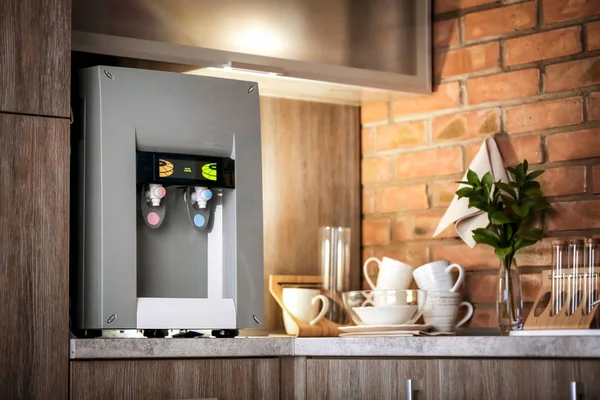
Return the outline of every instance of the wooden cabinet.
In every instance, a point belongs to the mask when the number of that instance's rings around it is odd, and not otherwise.
[[[71,25],[71,0],[1,0],[0,5],[0,112],[10,112],[37,115],[69,117]]]
[[[570,383],[574,381],[582,383],[582,391],[585,399],[600,399],[600,361],[592,360],[532,360],[464,359],[419,360],[375,359],[308,359],[306,363],[306,399],[408,399],[407,382],[410,378],[421,386],[418,395],[419,399],[442,399],[446,400],[483,399],[512,399],[549,400],[570,399]]]
[[[68,291],[69,167],[69,120],[5,114],[0,114],[0,227],[0,318],[2,329],[0,336],[0,399],[67,399],[69,343],[68,322]]]
[[[166,399],[187,399],[216,398],[220,400],[250,400],[261,399],[270,400],[279,398],[279,359],[208,359],[204,360],[142,360],[120,361],[75,361],[71,363],[71,400],[86,400],[125,399],[129,400]]]
[[[349,359],[308,359],[306,365],[306,399],[352,400],[376,399],[380,400],[391,399],[408,399],[407,387],[408,379],[419,381],[420,389],[418,396],[419,400],[434,399],[443,399],[438,396],[439,389],[436,378],[439,373],[437,360]]]

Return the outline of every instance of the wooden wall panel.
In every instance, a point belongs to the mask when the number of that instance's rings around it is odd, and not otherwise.
[[[263,97],[261,103],[264,212],[265,289],[269,274],[318,274],[318,227],[326,225],[346,226],[352,228],[352,287],[359,288],[360,282],[360,128],[358,107],[293,100]],[[264,328],[275,329],[283,327],[280,309],[266,289]]]
[[[0,5],[0,112],[9,112],[38,115],[69,117],[71,22],[71,0],[1,0]]]
[[[125,399],[132,400],[163,399],[186,399],[217,398],[221,400],[270,400],[279,398],[279,359],[207,359],[203,360],[140,360],[118,361],[77,361],[71,363],[71,400],[88,400]]]
[[[0,114],[0,227],[0,318],[2,330],[0,337],[0,399],[66,399],[68,392],[68,359],[69,355],[68,310],[69,144],[69,120]]]

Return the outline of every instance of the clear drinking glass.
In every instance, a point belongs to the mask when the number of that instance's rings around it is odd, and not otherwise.
[[[567,298],[568,306],[566,315],[570,315],[574,314],[580,303],[582,296],[581,279],[580,281],[579,273],[583,270],[584,240],[570,240],[568,246],[568,258],[567,260],[570,271],[567,277]]]
[[[326,290],[330,298],[335,299],[341,299],[340,294],[350,290],[350,261],[351,229],[346,227],[341,227],[327,226],[319,228],[319,262],[321,275],[323,278],[323,289]],[[338,323],[345,323],[345,314],[343,309],[339,304],[332,302],[327,318],[332,321]]]
[[[585,315],[592,311],[592,303],[599,299],[598,274],[595,270],[596,267],[600,267],[600,241],[597,239],[585,239],[584,264],[584,272],[583,287],[585,303],[586,305],[583,310]]]

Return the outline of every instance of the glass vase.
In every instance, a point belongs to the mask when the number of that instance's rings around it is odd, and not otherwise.
[[[510,331],[522,330],[523,324],[523,309],[521,285],[520,278],[516,263],[513,257],[507,257],[505,260],[501,261],[498,276],[498,286],[496,307],[497,311],[498,323],[501,335],[509,335]]]

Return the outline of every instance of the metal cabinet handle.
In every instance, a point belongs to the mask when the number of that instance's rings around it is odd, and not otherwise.
[[[583,382],[571,381],[570,384],[570,400],[584,400],[584,391]]]
[[[418,393],[420,390],[420,384],[418,380],[408,379],[407,382],[407,400],[418,400]]]

